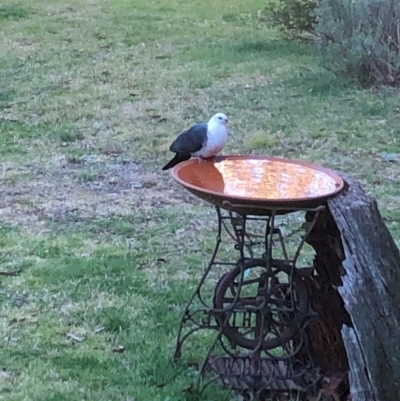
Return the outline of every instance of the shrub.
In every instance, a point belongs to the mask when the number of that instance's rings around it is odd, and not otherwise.
[[[320,6],[316,10],[317,22],[316,26],[317,44],[321,52],[324,66],[334,72],[343,73],[357,79],[362,85],[383,85],[400,86],[400,0],[321,0]]]
[[[270,0],[266,9],[272,14],[272,21],[275,26],[279,26],[281,30],[292,33],[299,34],[306,32],[309,33],[313,31],[316,20],[314,13],[315,8],[319,4],[320,0]]]

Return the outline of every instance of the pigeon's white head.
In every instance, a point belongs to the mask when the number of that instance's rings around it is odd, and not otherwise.
[[[224,124],[224,125],[228,123],[229,121],[226,115],[222,113],[216,113],[210,120],[210,122],[215,123]]]

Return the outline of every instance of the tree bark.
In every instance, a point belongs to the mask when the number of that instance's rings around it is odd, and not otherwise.
[[[400,400],[400,253],[383,221],[375,199],[365,193],[360,184],[349,177],[342,175],[347,184],[343,193],[328,201],[328,208],[340,233],[344,254],[341,283],[337,288],[351,320],[351,325],[343,325],[341,332],[349,364],[350,388],[353,401],[391,401]]]

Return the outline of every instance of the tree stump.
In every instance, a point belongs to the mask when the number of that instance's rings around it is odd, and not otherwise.
[[[341,174],[346,183],[344,191],[336,197],[328,201],[328,207],[320,216],[307,241],[316,251],[314,265],[317,275],[306,279],[313,309],[319,314],[319,319],[309,325],[307,332],[311,352],[314,359],[328,378],[332,379],[319,399],[363,401],[400,401],[400,253],[383,221],[374,198],[366,194],[358,182],[345,175]],[[305,220],[313,218],[309,214]]]

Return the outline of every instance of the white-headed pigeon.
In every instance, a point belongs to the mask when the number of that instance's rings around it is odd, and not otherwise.
[[[163,167],[162,170],[166,170],[171,168],[181,162],[189,159],[193,156],[199,158],[199,162],[201,162],[205,159],[215,156],[225,147],[228,135],[226,125],[228,123],[228,119],[224,113],[217,113],[206,123],[199,123],[194,125],[190,128],[180,133],[170,147],[170,151],[176,153],[172,160]]]

